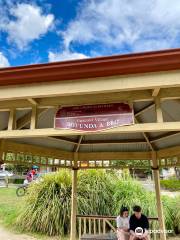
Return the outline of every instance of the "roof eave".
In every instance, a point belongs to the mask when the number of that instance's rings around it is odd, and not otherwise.
[[[173,49],[169,50],[159,51],[140,53],[120,55],[104,57],[100,57],[80,60],[74,60],[61,62],[41,64],[37,64],[25,66],[4,68],[0,69],[0,86],[14,85],[47,82],[69,80],[77,80],[90,78],[105,77],[120,75],[139,74],[143,73],[165,71],[176,70],[180,69],[180,49]]]

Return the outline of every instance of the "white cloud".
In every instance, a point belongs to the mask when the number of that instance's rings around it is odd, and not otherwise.
[[[64,50],[63,52],[59,53],[55,53],[50,51],[48,56],[49,60],[49,62],[63,61],[67,60],[82,59],[87,58],[89,57],[81,53],[76,52],[72,52],[68,50]]]
[[[22,50],[25,47],[32,41],[36,39],[39,39],[42,35],[46,34],[49,29],[53,26],[54,16],[51,14],[46,14],[48,15],[43,14],[42,9],[39,7],[34,5],[22,3],[20,4],[19,2],[19,4],[11,6],[9,10],[9,12],[12,18],[5,19],[0,25],[3,30],[8,33],[8,39],[10,43],[15,43],[18,47],[18,48]]]
[[[0,52],[0,68],[7,67],[11,66],[10,65],[10,64],[8,60],[3,54],[4,53]]]
[[[76,19],[73,20],[62,34],[66,49],[68,49],[72,43],[84,44],[95,43],[102,43],[106,49],[107,48],[120,50],[124,47],[128,47],[132,49],[132,51],[149,50],[163,48],[176,47],[178,37],[180,37],[180,23],[179,19],[180,13],[180,1],[178,0],[171,1],[167,0],[130,0],[132,1],[124,0],[90,0],[88,1],[84,1],[80,6]]]

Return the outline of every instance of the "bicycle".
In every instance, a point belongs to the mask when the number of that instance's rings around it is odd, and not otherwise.
[[[27,192],[28,184],[25,184],[21,186],[16,189],[16,195],[19,197],[23,197]]]

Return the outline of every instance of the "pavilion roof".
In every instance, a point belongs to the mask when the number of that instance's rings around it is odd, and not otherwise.
[[[55,153],[72,158],[74,152],[81,154],[81,159],[85,159],[85,154],[89,154],[88,157],[97,159],[103,156],[106,160],[111,154],[111,159],[118,159],[122,153],[122,158],[150,159],[152,151],[161,152],[160,156],[171,157],[177,156],[180,160],[180,65],[180,49],[169,50],[130,54],[60,62],[16,67],[4,68],[0,69],[0,151],[3,151],[3,146],[6,151],[18,151],[18,148],[28,150],[28,143],[33,153],[49,151],[51,156]],[[71,106],[123,102],[125,101],[133,105],[135,117],[135,122],[134,126],[126,126],[95,133],[85,133],[72,130],[64,130],[54,129],[54,116],[59,106]],[[129,153],[129,155],[123,155],[123,153]],[[17,145],[12,144],[13,140]]]
[[[22,66],[3,68],[0,69],[0,86],[15,85],[20,84],[37,83],[58,81],[69,80],[75,80],[99,77],[104,77],[118,75],[122,75],[153,72],[166,71],[175,70],[180,69],[180,49],[169,49],[171,50],[156,51],[140,53],[135,53],[93,58],[77,60],[65,61],[57,62],[53,63],[35,64],[26,66]]]

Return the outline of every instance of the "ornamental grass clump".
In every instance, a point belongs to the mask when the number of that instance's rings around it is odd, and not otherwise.
[[[70,210],[71,188],[71,178],[69,172],[65,171],[61,171],[60,175],[56,173],[55,174],[51,174],[44,176],[40,182],[32,184],[31,185],[28,190],[28,193],[24,200],[25,202],[25,208],[23,208],[20,216],[17,221],[18,226],[20,226],[22,230],[33,232],[37,232],[44,233],[51,236],[54,235],[63,235],[67,233],[69,229],[70,221]]]
[[[90,170],[86,171],[81,171],[79,172],[78,183],[78,195],[77,193],[78,200],[78,213],[80,214],[103,215],[112,215],[114,206],[112,201],[112,197],[114,193],[114,189],[115,181],[118,178],[113,174],[107,174],[106,171],[102,170],[99,171],[95,170]]]
[[[62,170],[58,172],[53,174],[49,174],[43,177],[41,182],[32,184],[29,188],[27,196],[25,198],[25,208],[23,208],[20,216],[17,221],[18,226],[20,226],[22,230],[33,232],[37,232],[44,233],[51,236],[56,235],[64,235],[69,234],[70,228],[70,220],[71,198],[71,172],[66,170]],[[78,178],[78,187],[77,191],[78,211],[79,214],[103,214],[107,215],[112,213],[111,205],[113,192],[112,177],[106,174],[105,170],[100,171],[91,170],[87,171],[79,171]]]
[[[157,213],[155,193],[148,191],[138,182],[130,178],[123,179],[115,173],[104,170],[79,170],[78,175],[77,200],[78,204],[78,214],[93,215],[115,215],[119,214],[119,210],[122,205],[127,206],[130,210],[131,215],[133,205],[140,205],[147,216],[152,217],[157,217]],[[55,173],[46,175],[37,183],[31,184],[28,190],[28,193],[24,199],[24,204],[20,216],[18,217],[17,224],[23,231],[37,232],[52,236],[57,235],[61,236],[68,235],[70,231],[71,194],[71,171],[65,170],[61,170]],[[173,230],[177,232],[180,230],[180,203],[179,198],[172,198],[165,196],[162,197],[165,217],[166,227],[169,230]],[[155,221],[152,226],[158,227]]]
[[[116,182],[116,187],[115,185],[113,200],[116,214],[118,214],[121,205],[125,205],[126,206],[130,209],[130,213],[132,213],[132,206],[136,205],[140,205],[142,208],[144,213],[148,215],[149,216],[156,216],[156,208],[155,204],[152,204],[154,200],[152,194],[144,189],[144,188],[140,183],[136,181],[131,179],[122,181],[121,179]]]

